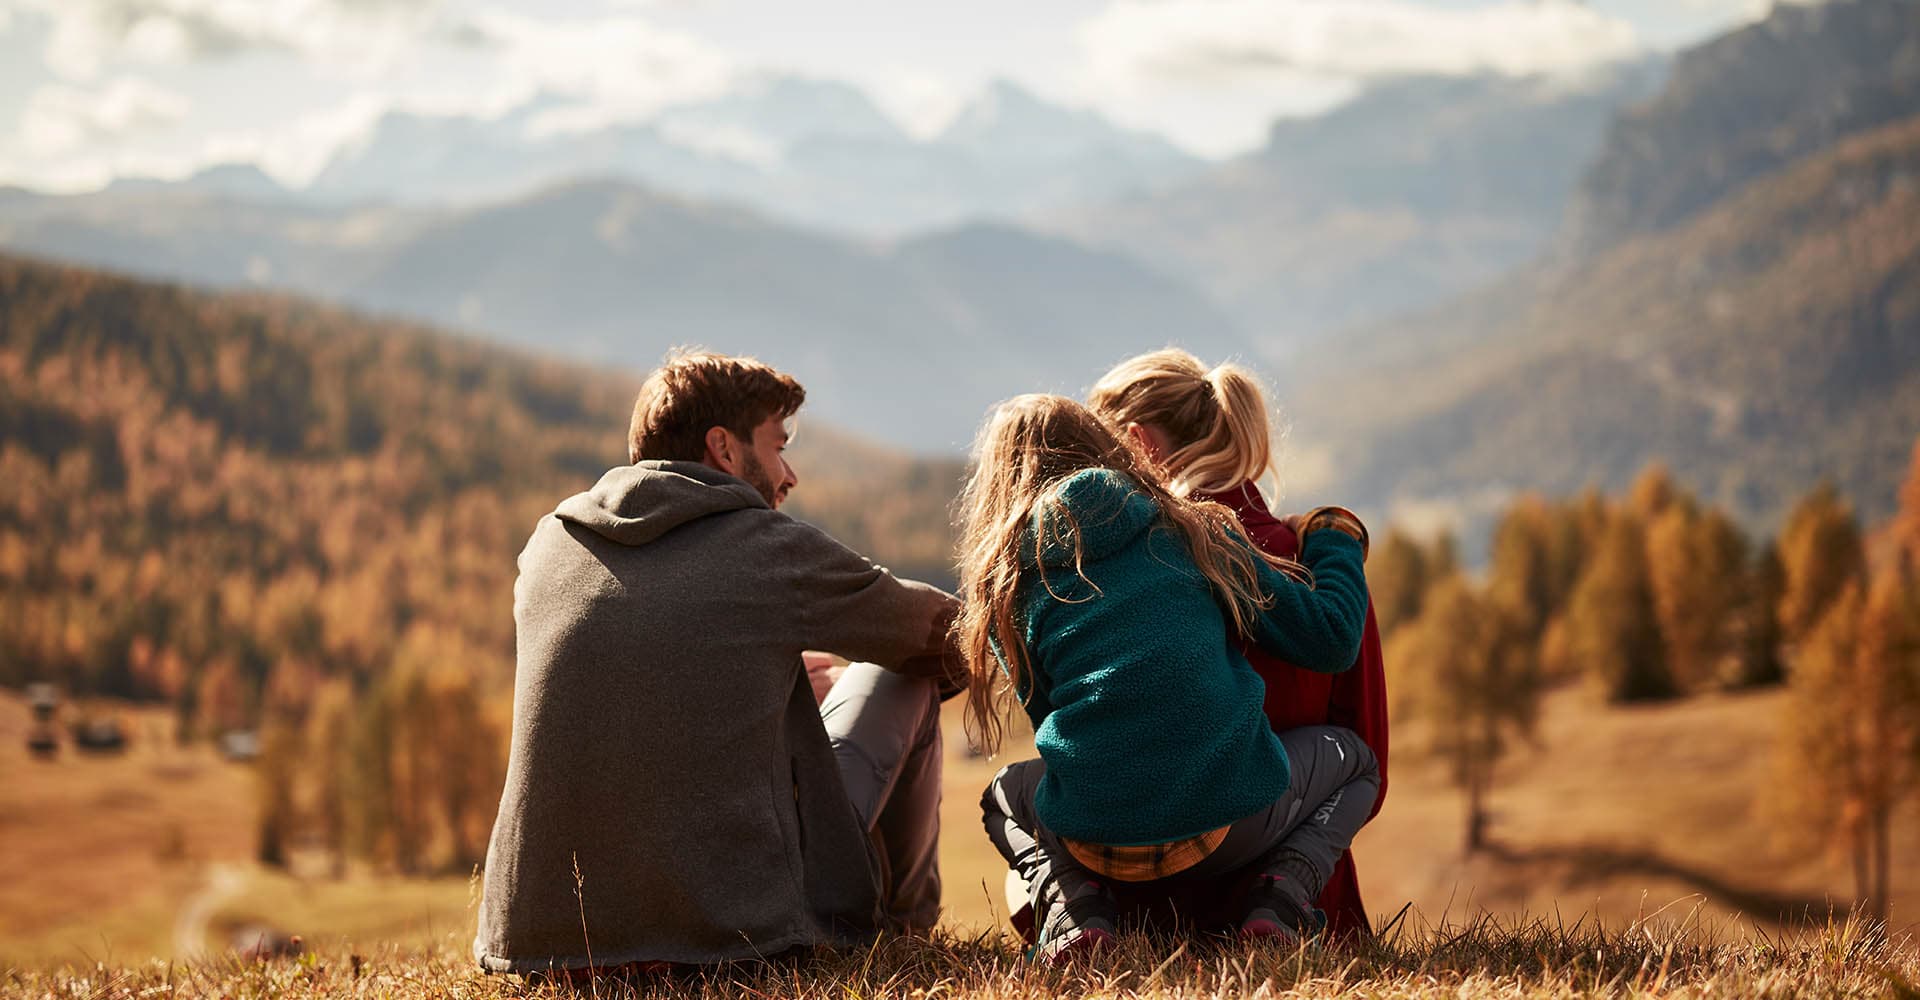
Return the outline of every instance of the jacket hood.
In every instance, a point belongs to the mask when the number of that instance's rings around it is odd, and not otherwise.
[[[1078,471],[1053,489],[1036,511],[1025,551],[1031,554],[1034,540],[1041,541],[1039,562],[1049,566],[1070,566],[1076,560],[1069,528],[1077,524],[1082,557],[1088,560],[1104,558],[1129,545],[1142,533],[1151,528],[1161,515],[1158,506],[1127,474],[1105,468]]]
[[[712,514],[744,509],[769,507],[758,491],[745,481],[696,462],[672,461],[647,461],[611,469],[588,491],[566,498],[553,512],[560,520],[580,525],[623,545],[643,545],[684,524]]]

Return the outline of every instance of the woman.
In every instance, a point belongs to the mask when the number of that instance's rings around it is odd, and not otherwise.
[[[1281,558],[1297,557],[1301,545],[1293,523],[1273,516],[1256,484],[1274,469],[1268,405],[1256,377],[1241,367],[1226,363],[1210,370],[1185,350],[1169,349],[1144,354],[1119,364],[1100,379],[1089,396],[1089,407],[1136,444],[1160,470],[1173,494],[1220,503],[1232,510],[1249,536],[1268,554]],[[1247,642],[1242,649],[1266,685],[1265,712],[1274,732],[1328,723],[1356,731],[1378,761],[1379,789],[1373,808],[1376,815],[1387,791],[1388,733],[1384,671],[1378,627],[1369,605],[1360,654],[1352,668],[1336,675],[1302,669]],[[1372,934],[1360,893],[1351,852],[1346,852],[1317,901],[1326,914],[1330,935]]]
[[[1292,938],[1314,929],[1311,903],[1370,810],[1377,785],[1371,752],[1352,732],[1323,725],[1275,735],[1262,712],[1263,687],[1232,639],[1251,635],[1261,648],[1313,669],[1343,670],[1356,656],[1366,615],[1363,527],[1343,510],[1316,511],[1303,525],[1300,557],[1312,586],[1285,572],[1301,566],[1266,557],[1246,543],[1228,510],[1172,494],[1111,428],[1078,403],[1056,396],[1024,396],[1000,406],[981,435],[976,470],[964,497],[961,585],[965,603],[956,629],[971,672],[967,715],[984,749],[996,748],[1007,698],[1016,698],[1033,721],[1040,758],[1001,770],[982,799],[989,835],[1032,889],[1042,957],[1055,957],[1111,938],[1116,913],[1109,882],[1162,887],[1251,869],[1256,876],[1242,904],[1238,929],[1247,936]]]

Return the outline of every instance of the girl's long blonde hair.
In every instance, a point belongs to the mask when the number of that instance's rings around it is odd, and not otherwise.
[[[1246,633],[1253,614],[1272,602],[1260,590],[1256,550],[1228,535],[1238,525],[1231,511],[1221,505],[1191,501],[1170,491],[1146,464],[1145,459],[1084,405],[1056,395],[1023,395],[999,405],[989,418],[974,447],[974,471],[961,497],[959,578],[964,605],[954,627],[970,673],[967,709],[968,726],[978,746],[989,755],[999,746],[1011,697],[1024,700],[1030,690],[1031,663],[1017,609],[1023,585],[1048,586],[1038,563],[1023,558],[1023,544],[1073,552],[1075,572],[1081,573],[1082,545],[1079,526],[1057,501],[1059,487],[1076,472],[1104,467],[1126,475],[1158,507],[1164,524],[1176,532],[1240,633]]]
[[[1187,351],[1169,348],[1133,357],[1114,367],[1096,383],[1088,398],[1089,408],[1119,429],[1133,423],[1157,428],[1166,434],[1173,450],[1161,460],[1170,488],[1178,494],[1220,493],[1274,476],[1273,433],[1266,396],[1256,375],[1240,365],[1225,363],[1210,369]]]

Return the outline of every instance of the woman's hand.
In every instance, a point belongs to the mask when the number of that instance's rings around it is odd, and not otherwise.
[[[1363,522],[1348,508],[1328,505],[1315,508],[1302,516],[1299,526],[1295,529],[1303,544],[1308,535],[1321,530],[1337,530],[1352,537],[1361,544],[1364,562],[1370,547],[1369,534]]]

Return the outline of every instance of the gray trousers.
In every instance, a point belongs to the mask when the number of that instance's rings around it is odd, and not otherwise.
[[[1292,771],[1290,786],[1276,802],[1234,823],[1217,848],[1195,866],[1162,881],[1190,884],[1233,876],[1260,865],[1261,870],[1285,862],[1306,881],[1303,909],[1310,907],[1342,854],[1369,817],[1378,789],[1377,761],[1371,749],[1350,729],[1313,725],[1278,734]],[[1006,766],[990,782],[982,798],[983,818],[989,838],[1028,887],[1040,887],[1049,879],[1057,880],[1068,897],[1088,878],[1103,878],[1085,870],[1068,854],[1058,838],[1040,822],[1032,800],[1045,771],[1045,762],[1035,759]]]
[[[938,920],[941,888],[937,859],[943,763],[937,682],[898,674],[870,663],[852,663],[830,690],[819,709],[849,798],[874,842],[882,871],[882,914],[892,927],[911,932],[931,930]]]

